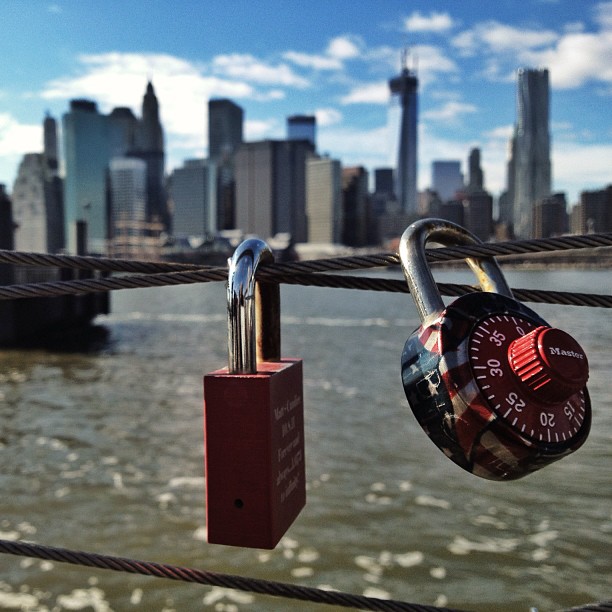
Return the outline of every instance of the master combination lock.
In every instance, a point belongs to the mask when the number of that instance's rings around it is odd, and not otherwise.
[[[591,406],[586,384],[588,377],[588,360],[580,344],[567,333],[550,325],[532,310],[515,299],[495,259],[491,257],[467,258],[467,262],[479,280],[482,292],[463,295],[445,307],[426,260],[425,245],[430,240],[448,246],[481,244],[480,240],[459,226],[444,220],[426,219],[412,224],[403,234],[400,244],[400,255],[403,271],[419,312],[421,325],[406,342],[401,359],[403,384],[409,404],[419,423],[435,444],[456,464],[475,475],[492,480],[510,480],[525,476],[577,450],[585,441],[590,430]]]

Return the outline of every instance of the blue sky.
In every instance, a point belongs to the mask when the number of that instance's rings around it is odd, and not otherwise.
[[[159,99],[166,140],[168,171],[182,163],[182,159],[207,155],[207,102],[210,97],[230,97],[244,108],[246,140],[285,137],[286,116],[314,112],[318,121],[318,149],[350,165],[362,164],[371,169],[395,164],[398,108],[389,95],[387,80],[399,71],[401,51],[406,46],[419,76],[419,189],[430,186],[432,159],[460,159],[464,168],[470,147],[481,147],[486,185],[495,196],[504,188],[507,143],[515,117],[515,72],[518,67],[548,67],[551,74],[551,123],[554,190],[566,192],[573,203],[581,190],[600,188],[612,181],[612,1],[580,0],[445,0],[314,0],[254,1],[234,0],[2,0],[0,7],[0,180],[11,189],[22,154],[42,150],[42,121],[47,110],[58,119],[67,111],[70,98],[93,98],[104,113],[116,106],[131,106],[138,116],[147,81],[151,77]]]

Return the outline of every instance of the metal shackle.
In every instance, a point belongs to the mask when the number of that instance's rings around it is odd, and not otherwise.
[[[252,238],[244,241],[238,246],[229,262],[227,293],[228,325],[228,371],[232,374],[257,374],[257,360],[280,360],[280,293],[278,284],[256,282],[255,274],[260,264],[274,261],[273,253],[267,243],[257,238]]]
[[[461,226],[446,220],[432,218],[416,221],[407,228],[400,239],[399,251],[403,272],[412,295],[414,299],[422,322],[440,315],[445,307],[426,258],[425,245],[430,239],[445,246],[482,244],[481,240]],[[497,293],[513,299],[512,292],[496,260],[492,257],[467,257],[466,261],[476,276],[483,291]]]

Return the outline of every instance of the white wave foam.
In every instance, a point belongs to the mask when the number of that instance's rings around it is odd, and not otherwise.
[[[93,588],[89,589],[75,589],[70,594],[57,596],[57,604],[68,610],[81,610],[91,608],[96,612],[113,612],[109,604],[105,599],[105,592],[98,588]]]
[[[448,550],[452,553],[458,555],[466,555],[474,551],[496,553],[505,553],[514,551],[519,544],[519,540],[515,538],[501,539],[503,538],[486,538],[478,542],[473,542],[462,536],[455,536],[453,542],[448,546]]]
[[[314,568],[305,566],[303,567],[296,567],[291,570],[291,575],[296,578],[303,578],[310,577],[314,575]]]
[[[393,558],[395,562],[401,567],[406,568],[422,564],[424,560],[424,554],[420,551],[413,551],[407,553],[394,555]]]
[[[169,488],[186,487],[204,488],[204,476],[201,477],[178,477],[172,478],[169,482]]]
[[[135,311],[124,313],[115,313],[108,315],[100,315],[99,319],[101,323],[105,323],[110,324],[115,323],[138,322],[164,322],[187,323],[196,323],[200,324],[226,322],[226,314],[192,314],[170,313],[151,313]]]
[[[382,599],[390,599],[390,593],[381,589],[373,587],[369,587],[362,592],[365,597],[370,597]]]
[[[419,495],[415,498],[415,502],[417,505],[433,507],[444,509],[448,509],[452,506],[447,500],[436,498],[432,496],[426,495]]]
[[[387,319],[378,317],[370,318],[345,318],[323,317],[302,317],[284,316],[281,320],[282,323],[288,325],[300,325],[324,327],[379,327],[386,328],[394,324]]]

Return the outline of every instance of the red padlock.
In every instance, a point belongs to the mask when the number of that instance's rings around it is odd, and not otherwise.
[[[258,239],[248,239],[237,248],[230,263],[228,282],[228,341],[229,367],[207,374],[204,378],[204,412],[207,542],[212,543],[255,548],[273,549],[306,504],[303,401],[302,360],[280,358],[280,295],[278,285],[255,283],[255,272],[260,262],[274,259],[268,244]]]

